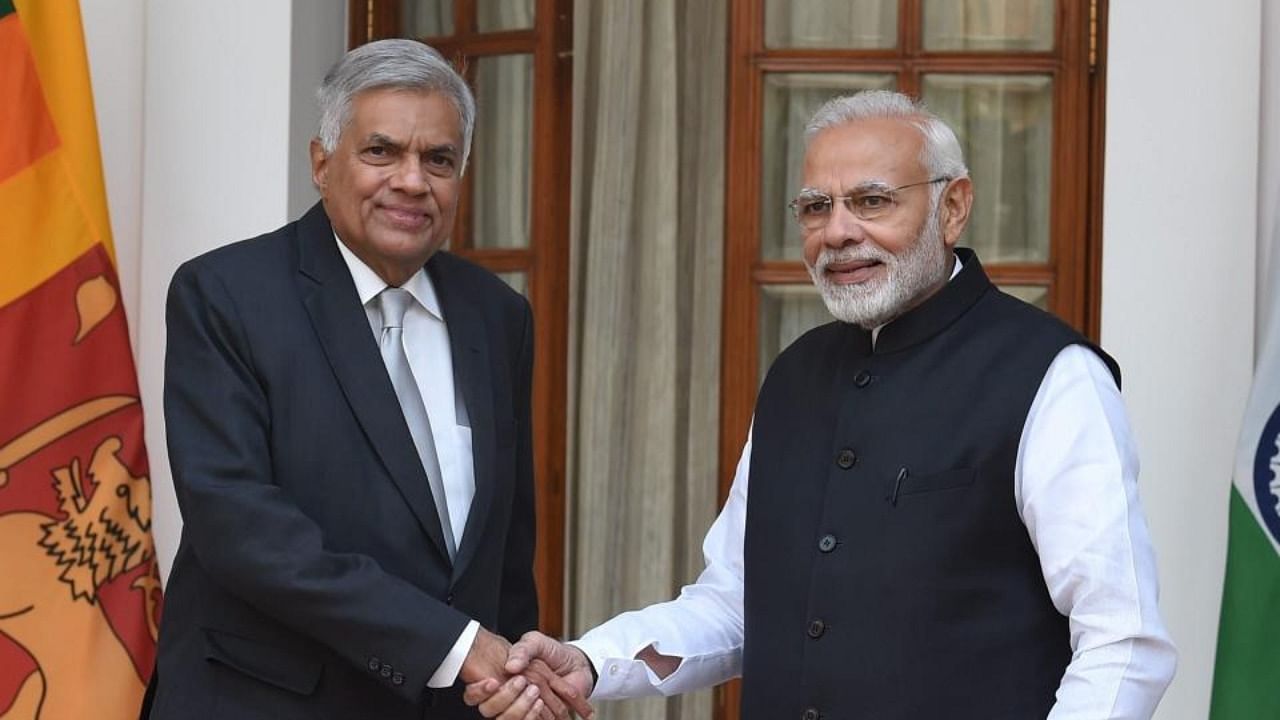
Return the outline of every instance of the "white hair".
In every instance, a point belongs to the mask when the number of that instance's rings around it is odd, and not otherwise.
[[[351,119],[353,98],[362,92],[375,89],[398,89],[443,93],[458,111],[463,133],[462,162],[461,167],[465,168],[470,149],[475,120],[475,99],[466,82],[438,51],[416,40],[400,39],[387,39],[368,43],[348,52],[326,75],[316,94],[320,112],[318,137],[326,155],[335,149],[342,131]]]
[[[883,90],[870,90],[848,95],[836,97],[823,104],[813,115],[805,129],[806,145],[822,130],[857,121],[876,118],[883,119],[899,119],[918,129],[923,136],[924,142],[920,160],[931,178],[937,177],[958,178],[968,176],[968,169],[964,161],[962,149],[954,132],[943,120],[926,108],[924,104],[901,93]],[[940,194],[943,188],[935,188],[935,194]]]

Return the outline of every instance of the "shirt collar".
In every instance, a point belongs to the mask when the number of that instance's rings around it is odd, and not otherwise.
[[[960,272],[964,264],[958,254],[953,253],[953,268],[947,282],[951,282]],[[873,348],[877,340],[880,332],[886,325],[881,325],[872,329],[871,334],[871,343]]]
[[[992,286],[975,253],[969,248],[955,248],[956,261],[963,266],[944,287],[920,304],[883,327],[873,347],[869,332],[854,327],[855,333],[862,338],[854,349],[863,354],[873,353],[879,355],[896,352],[926,341],[949,327],[970,309]]]
[[[334,239],[349,270],[362,306],[366,305],[387,287],[387,283],[370,268],[339,239],[335,231]],[[401,287],[410,293],[419,304],[435,318],[443,321],[443,315],[437,295],[429,275],[423,267],[413,274]]]

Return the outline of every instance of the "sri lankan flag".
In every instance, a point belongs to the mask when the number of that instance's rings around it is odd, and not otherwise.
[[[153,662],[161,591],[151,536],[151,494],[137,384],[115,270],[86,55],[76,0],[0,0],[0,719],[136,718]]]

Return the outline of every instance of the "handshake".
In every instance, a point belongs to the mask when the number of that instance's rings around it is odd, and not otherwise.
[[[563,644],[537,631],[526,633],[514,646],[498,635],[480,629],[458,676],[466,685],[464,701],[477,709],[484,717],[505,720],[568,720],[572,714],[591,720],[595,711],[586,700],[594,685],[594,671],[585,654],[577,648]]]

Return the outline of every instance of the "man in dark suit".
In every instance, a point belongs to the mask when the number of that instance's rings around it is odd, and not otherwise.
[[[268,234],[222,248],[185,263],[174,276],[168,301],[165,409],[171,465],[185,527],[167,590],[151,718],[475,718],[459,699],[459,684],[497,677],[522,694],[528,716],[568,715],[548,688],[573,693],[549,672],[509,678],[503,671],[509,640],[535,627],[538,615],[533,574],[534,512],[530,422],[532,330],[528,303],[489,272],[440,250],[452,228],[474,121],[474,101],[463,79],[433,50],[412,40],[374,42],[351,52],[329,73],[320,89],[321,128],[311,147],[313,178],[323,200],[300,219]],[[569,697],[580,714],[590,714],[585,702]]]

